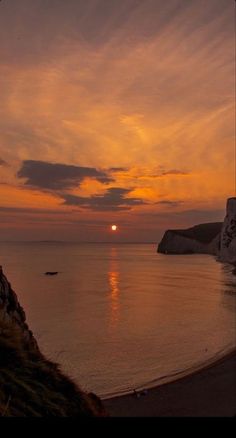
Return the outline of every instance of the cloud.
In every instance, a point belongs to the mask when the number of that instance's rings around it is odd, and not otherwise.
[[[48,207],[75,211],[78,216],[132,217],[134,231],[142,226],[150,233],[150,228],[141,220],[134,221],[136,213],[151,211],[158,213],[151,224],[155,230],[162,218],[161,228],[172,227],[183,227],[187,221],[191,224],[199,219],[195,212],[188,218],[176,216],[176,210],[187,208],[221,207],[226,197],[232,193],[234,174],[234,35],[233,2],[218,0],[199,1],[161,0],[91,0],[51,1],[14,0],[1,2],[0,24],[1,58],[0,74],[2,79],[0,114],[1,143],[0,156],[11,164],[10,168],[0,166],[1,179],[5,184],[0,184],[1,205]],[[50,163],[46,176],[37,175],[32,165],[28,171],[22,164],[20,180],[14,178],[24,159]],[[137,190],[119,196],[115,206],[104,196],[96,197],[111,186],[129,188],[134,186]],[[82,165],[104,174],[97,183],[96,175],[84,180],[78,170]],[[77,169],[76,175],[67,169],[66,178],[51,163],[72,163]],[[150,204],[134,208],[130,215],[129,197],[148,200]],[[154,204],[158,200],[174,201],[179,199],[186,201],[182,206],[174,208],[174,203]],[[58,196],[58,192],[82,196],[65,200]],[[109,214],[98,213],[103,209],[113,208]],[[116,180],[112,184],[104,185],[111,176]],[[73,207],[57,205],[64,200]],[[42,190],[40,194],[31,189],[35,187]],[[77,186],[79,190],[69,191]],[[69,227],[65,226],[65,235]]]
[[[93,195],[89,197],[82,197],[70,194],[63,194],[61,195],[64,200],[64,204],[78,206],[87,209],[98,211],[114,211],[129,210],[134,206],[146,204],[147,203],[140,198],[129,198],[125,197],[133,190],[129,189],[112,187],[107,190],[104,195]]]
[[[132,177],[137,178],[146,179],[144,178],[151,179],[160,178],[164,176],[173,175],[181,175],[179,176],[191,175],[191,171],[179,168],[170,168],[164,165],[160,164],[161,165],[153,166],[136,166],[132,168],[121,169],[126,170]],[[108,170],[112,170],[111,168]]]
[[[18,178],[26,178],[25,185],[36,187],[42,189],[57,190],[61,190],[78,187],[85,178],[93,178],[104,184],[110,183],[114,180],[104,172],[100,171],[95,168],[86,167],[39,161],[29,160],[25,160],[17,174]]]
[[[0,158],[0,166],[7,167],[10,165],[4,160]]]
[[[130,169],[123,167],[112,167],[108,169],[110,170],[108,171],[113,172],[126,172]]]
[[[56,209],[52,210],[53,209],[32,208],[22,207],[12,207],[0,206],[0,212],[5,213],[18,213],[23,214],[27,213],[32,214],[49,214],[60,215],[64,215],[68,212]],[[68,213],[71,214],[71,212]]]
[[[187,172],[177,169],[170,169],[172,170],[163,171],[160,176],[175,175],[189,175],[189,172]]]
[[[155,204],[167,205],[168,206],[174,207],[179,205],[183,203],[183,201],[176,201],[166,200],[163,200],[155,202]]]

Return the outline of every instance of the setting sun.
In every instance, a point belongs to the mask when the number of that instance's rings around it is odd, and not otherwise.
[[[235,0],[22,0],[0,1],[0,336],[0,417],[71,417],[92,418],[197,417],[236,417],[235,369],[236,365],[235,309],[236,297],[236,175],[235,126]]]

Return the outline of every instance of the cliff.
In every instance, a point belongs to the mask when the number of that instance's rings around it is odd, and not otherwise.
[[[223,262],[227,262],[229,263],[236,264],[236,197],[227,199],[226,211],[226,215],[221,232],[220,249],[219,259]]]
[[[72,380],[61,372],[58,365],[46,359],[40,351],[37,342],[29,328],[26,322],[25,313],[18,300],[16,295],[6,277],[0,268],[0,416],[41,417],[82,417],[105,416],[106,413],[100,400],[95,394],[82,391]]]
[[[232,197],[227,200],[226,209],[226,215],[223,223],[219,222],[215,223],[211,223],[201,224],[185,230],[167,230],[158,246],[157,252],[168,254],[184,254],[199,253],[216,255],[220,261],[236,265],[236,197]]]
[[[215,255],[218,254],[220,245],[220,235],[222,227],[221,221],[216,223],[209,223],[197,225],[188,229],[167,230],[158,246],[157,250],[159,253],[172,254],[189,254],[196,253],[211,254]]]

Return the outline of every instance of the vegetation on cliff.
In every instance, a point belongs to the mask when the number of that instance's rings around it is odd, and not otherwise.
[[[59,365],[46,359],[39,350],[37,343],[27,326],[24,312],[19,303],[15,294],[6,278],[1,271],[0,274],[0,416],[35,417],[79,417],[104,416],[106,414],[101,401],[95,394],[82,391],[73,380],[63,374],[60,369]]]
[[[23,348],[22,339],[18,329],[0,322],[0,416],[24,416],[44,417],[59,416],[65,417],[90,416],[105,415],[100,401],[96,396],[85,393],[79,389],[75,383],[61,372],[58,365],[43,358],[32,352],[27,351]]]

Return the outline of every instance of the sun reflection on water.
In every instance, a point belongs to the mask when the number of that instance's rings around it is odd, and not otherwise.
[[[110,288],[109,292],[110,304],[111,311],[110,316],[111,327],[112,325],[113,329],[116,325],[119,319],[119,314],[120,306],[119,297],[120,293],[119,284],[120,279],[119,266],[117,256],[117,252],[116,248],[112,247],[111,249],[110,260],[110,265],[109,269],[108,274]]]

